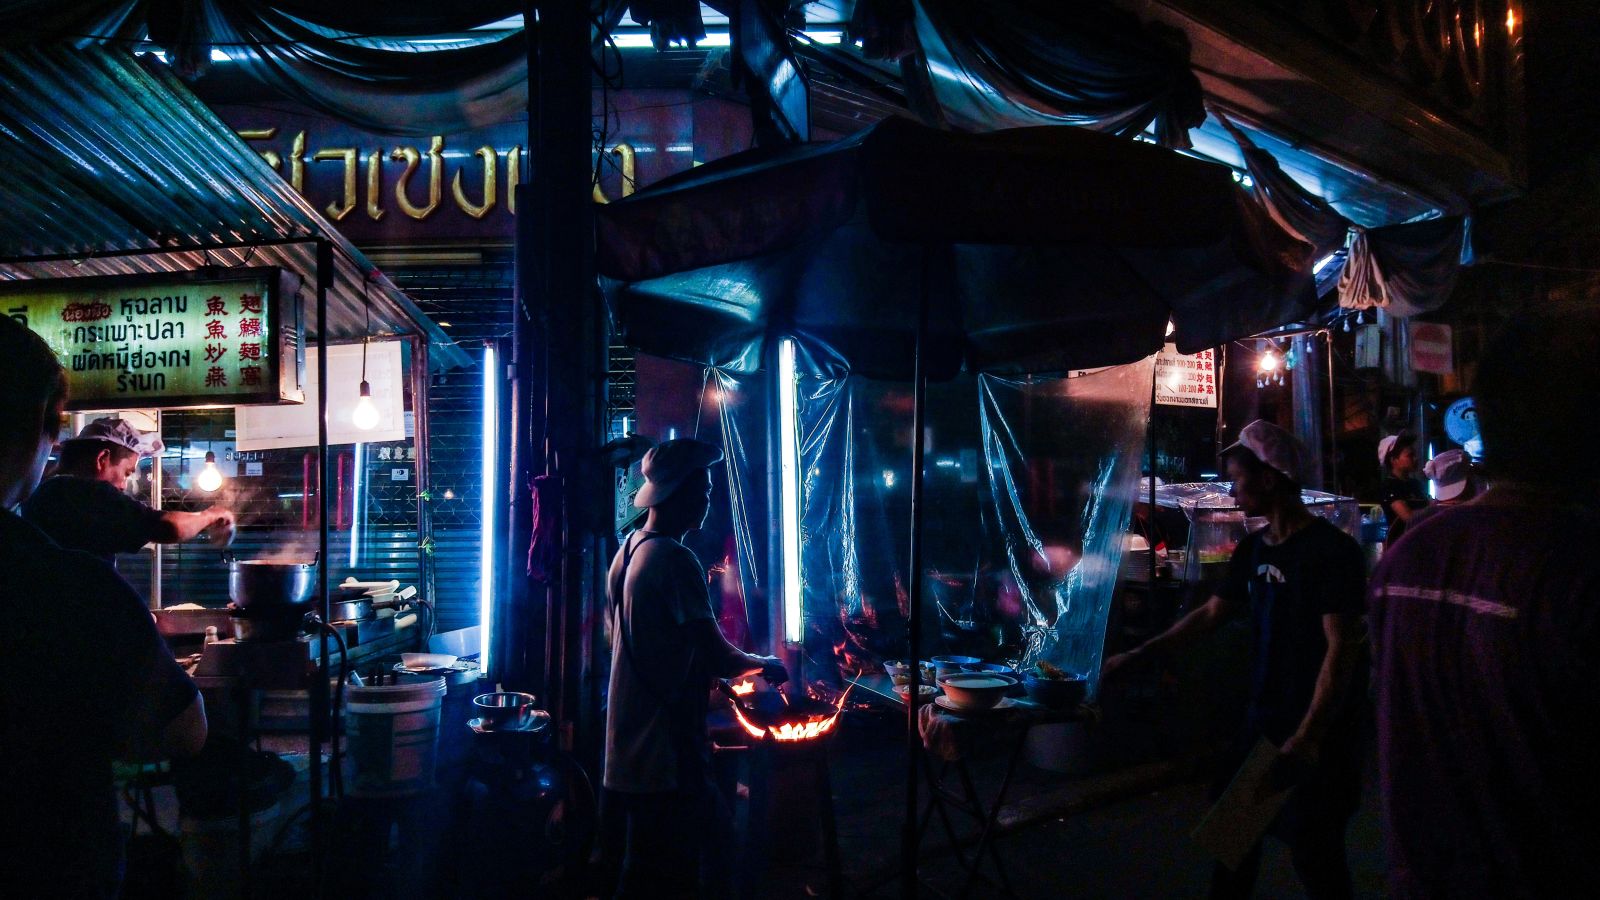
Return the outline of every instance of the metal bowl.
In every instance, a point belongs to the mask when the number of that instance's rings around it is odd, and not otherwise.
[[[966,671],[968,667],[978,664],[982,661],[977,657],[957,655],[933,656],[930,661],[935,665],[937,677],[941,679],[946,676]]]
[[[535,711],[534,704],[536,700],[534,695],[522,692],[495,692],[475,696],[472,702],[475,710],[488,728],[519,728],[532,718]]]

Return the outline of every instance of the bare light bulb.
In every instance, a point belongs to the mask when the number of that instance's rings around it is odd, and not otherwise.
[[[223,475],[217,465],[214,452],[208,451],[205,457],[204,465],[196,479],[196,486],[208,493],[217,491],[223,483]]]
[[[380,412],[372,397],[369,383],[363,379],[360,385],[360,396],[352,412],[351,420],[355,428],[366,431],[376,428],[380,420]]]
[[[1258,361],[1258,369],[1264,373],[1271,373],[1276,371],[1279,367],[1281,360],[1275,351],[1267,351],[1261,355]]]

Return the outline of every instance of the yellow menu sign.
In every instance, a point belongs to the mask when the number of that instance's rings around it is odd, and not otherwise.
[[[0,309],[44,338],[68,373],[70,409],[261,404],[292,399],[295,368],[280,309],[279,268],[258,267],[202,276],[195,273],[22,281],[0,285]]]

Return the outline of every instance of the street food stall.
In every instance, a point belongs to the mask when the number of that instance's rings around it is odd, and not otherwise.
[[[245,772],[248,737],[276,722],[305,734],[312,831],[323,814],[321,796],[341,788],[336,691],[352,662],[418,646],[429,623],[425,607],[436,595],[429,571],[428,391],[431,374],[471,366],[471,359],[163,67],[147,66],[125,51],[91,48],[18,48],[0,60],[0,78],[14,87],[7,100],[0,164],[17,173],[0,230],[0,299],[5,313],[43,336],[67,372],[72,415],[63,438],[94,419],[115,414],[163,445],[130,481],[128,492],[157,508],[233,507],[238,517],[232,559],[200,543],[140,552],[118,562],[154,606],[161,630],[207,695],[212,735],[232,736],[241,758],[226,771]],[[239,791],[239,873],[249,872],[252,813]],[[311,841],[313,860],[320,867],[323,842]]]

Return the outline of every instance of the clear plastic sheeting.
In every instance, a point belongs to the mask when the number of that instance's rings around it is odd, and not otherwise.
[[[1231,493],[1232,482],[1212,482],[1163,484],[1156,487],[1156,501],[1158,506],[1181,509],[1192,523],[1202,511],[1234,511],[1240,509]],[[1346,532],[1359,539],[1361,519],[1359,504],[1355,499],[1318,491],[1301,490],[1302,501],[1312,513],[1327,519]],[[1245,520],[1251,523],[1265,524],[1265,518]]]
[[[1043,660],[1095,678],[1135,492],[1147,420],[1153,361],[1149,360],[1071,377],[1015,381],[982,374],[929,385],[927,403],[923,621],[925,654],[958,653],[1025,666]],[[801,374],[797,394],[801,479],[802,582],[806,678],[842,679],[906,654],[910,603],[907,588],[910,522],[912,386],[850,377],[831,374]],[[782,605],[766,576],[778,519],[766,437],[773,421],[770,376],[711,372],[720,409],[741,581],[753,634],[775,633]],[[801,372],[831,371],[826,361],[803,357]]]

